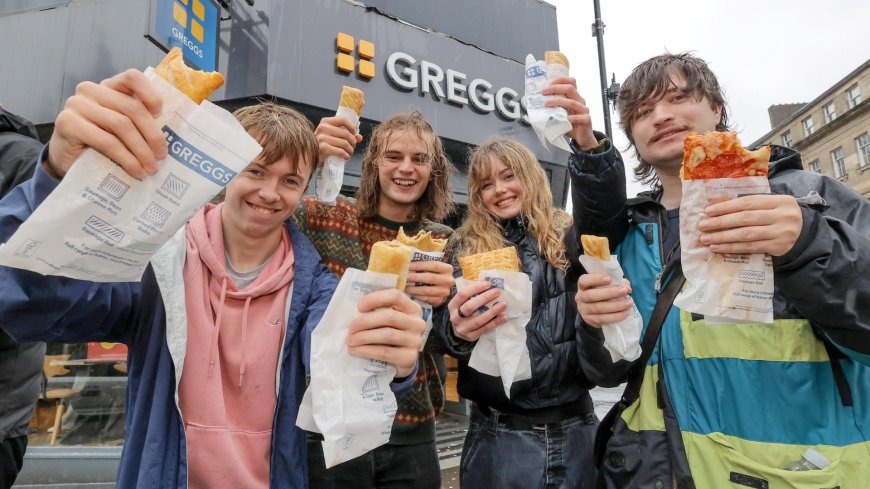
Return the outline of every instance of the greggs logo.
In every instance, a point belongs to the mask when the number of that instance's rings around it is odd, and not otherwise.
[[[203,25],[206,16],[205,5],[199,0],[176,0],[173,4],[173,19],[181,28],[172,27],[172,35],[196,55],[201,58],[203,57],[203,51],[200,46],[193,43],[192,39],[188,38],[188,34],[201,44],[205,42],[205,31]]]
[[[372,42],[360,39],[356,46],[356,54],[359,58],[358,63],[356,58],[352,55],[355,45],[355,40],[353,36],[345,33],[339,32],[336,38],[336,46],[338,51],[336,59],[336,68],[341,72],[348,74],[354,72],[355,68],[358,75],[363,78],[369,80],[375,77],[375,66],[372,60],[375,55],[375,46]]]

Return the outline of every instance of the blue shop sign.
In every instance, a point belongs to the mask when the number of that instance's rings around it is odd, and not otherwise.
[[[177,46],[181,48],[186,62],[203,71],[215,71],[217,67],[217,50],[219,15],[219,5],[213,0],[155,0],[156,15],[154,40],[168,49]]]

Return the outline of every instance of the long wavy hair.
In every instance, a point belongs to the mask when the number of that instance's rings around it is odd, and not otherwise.
[[[407,113],[398,113],[381,122],[372,132],[363,156],[360,185],[356,194],[358,211],[361,217],[370,218],[377,215],[379,197],[381,192],[378,175],[378,166],[393,133],[403,130],[413,130],[426,146],[431,168],[429,181],[424,192],[415,204],[413,213],[410,219],[416,221],[422,220],[441,221],[453,211],[455,206],[449,184],[449,179],[455,170],[454,166],[445,153],[442,141],[419,111]]]
[[[566,229],[572,222],[571,216],[563,210],[554,207],[550,184],[542,167],[532,152],[519,142],[503,137],[495,137],[487,140],[472,150],[469,156],[468,175],[468,211],[466,219],[453,236],[456,242],[454,250],[460,257],[492,250],[512,245],[503,237],[499,219],[487,211],[481,197],[481,186],[491,178],[491,161],[498,160],[511,170],[523,185],[522,213],[529,233],[537,239],[540,255],[553,266],[564,271],[568,266],[563,240]]]
[[[621,86],[617,101],[621,126],[629,140],[630,146],[634,146],[638,163],[633,169],[635,175],[640,182],[651,185],[655,188],[660,187],[660,182],[654,168],[641,157],[636,151],[635,141],[632,135],[632,126],[637,119],[640,108],[647,103],[658,101],[670,90],[678,87],[676,79],[683,83],[687,94],[699,101],[706,99],[713,108],[721,107],[721,119],[715,130],[725,132],[728,128],[728,115],[723,91],[715,75],[704,60],[687,52],[676,54],[668,53],[651,58],[636,67]]]

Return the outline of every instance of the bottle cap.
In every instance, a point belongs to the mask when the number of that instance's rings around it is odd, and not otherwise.
[[[814,465],[819,469],[823,469],[828,466],[832,463],[823,455],[814,449],[809,448],[803,453],[803,458],[805,459]]]

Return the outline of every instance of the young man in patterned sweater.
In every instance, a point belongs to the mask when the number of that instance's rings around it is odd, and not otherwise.
[[[355,199],[339,196],[334,206],[319,203],[312,197],[307,197],[297,206],[295,220],[317,249],[327,267],[340,277],[348,267],[365,270],[372,246],[377,241],[394,239],[401,225],[409,236],[421,230],[431,231],[435,238],[447,238],[453,230],[435,222],[445,218],[454,208],[448,181],[454,167],[445,154],[441,141],[419,112],[395,114],[375,128],[363,156],[361,182]],[[436,336],[431,334],[419,359],[419,370],[412,388],[400,401],[389,443],[363,456],[326,470],[320,441],[313,434],[309,438],[309,478],[311,487],[319,489],[408,487],[440,489],[440,471],[435,443],[435,417],[444,407],[444,390],[442,381],[443,361]],[[406,293],[437,308],[444,305],[454,284],[451,265],[436,261],[413,262],[408,276]],[[316,131],[321,161],[332,154],[348,160],[362,137],[355,134],[355,127],[346,118],[328,117],[322,120]]]

